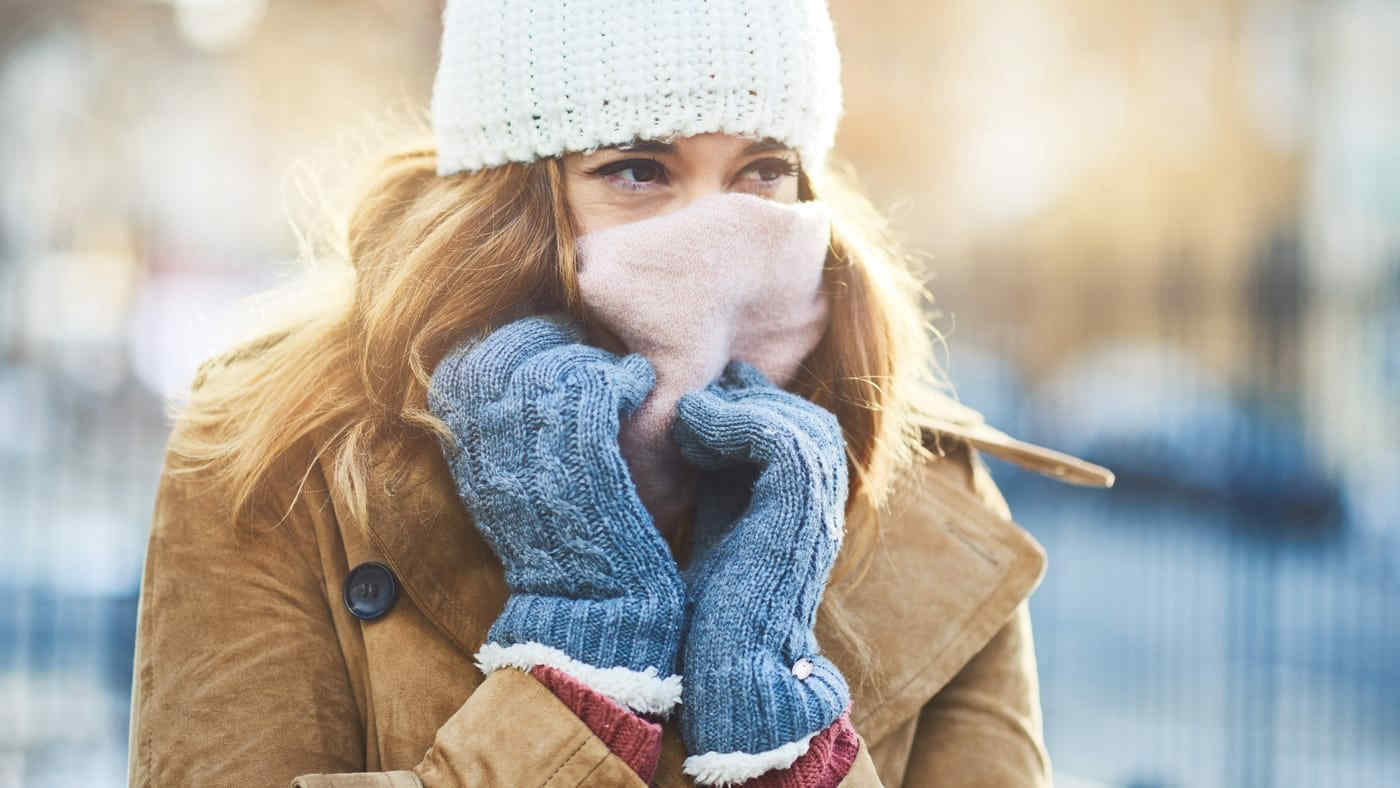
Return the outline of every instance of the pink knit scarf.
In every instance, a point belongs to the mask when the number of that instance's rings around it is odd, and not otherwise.
[[[620,445],[643,503],[659,522],[689,506],[694,471],[669,438],[679,397],[715,380],[732,357],[751,363],[779,387],[791,382],[803,359],[817,346],[827,327],[830,307],[819,286],[830,237],[830,208],[817,201],[786,204],[744,193],[729,192],[703,196],[677,211],[588,233],[578,239],[578,282],[587,312],[626,344],[628,352],[642,353],[653,364],[658,382],[646,401],[621,425]]]

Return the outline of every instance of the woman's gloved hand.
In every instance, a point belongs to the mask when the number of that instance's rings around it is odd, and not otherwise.
[[[810,738],[834,722],[850,703],[849,685],[834,664],[819,654],[814,631],[816,611],[843,538],[848,475],[844,436],[836,416],[819,405],[776,386],[750,364],[731,360],[717,382],[681,397],[672,435],[685,457],[702,470],[690,564],[684,569],[689,623],[682,658],[684,681],[680,731],[689,755],[683,769],[701,783],[720,784],[745,780],[772,769],[785,768],[806,751]]]
[[[564,312],[518,319],[451,351],[434,370],[428,393],[429,409],[452,429],[459,445],[443,448],[459,493],[477,528],[503,564],[510,595],[475,659],[484,673],[505,666],[554,665],[636,712],[667,714],[681,698],[676,663],[683,623],[683,584],[668,547],[638,497],[617,443],[620,416],[636,409],[655,384],[653,369],[642,355],[619,356],[583,343],[583,329]]]

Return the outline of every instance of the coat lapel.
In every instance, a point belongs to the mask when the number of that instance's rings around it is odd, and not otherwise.
[[[831,584],[822,601],[838,599],[851,617],[856,641],[871,645],[875,660],[868,673],[862,674],[859,661],[832,629],[829,618],[818,617],[817,641],[848,678],[852,691],[852,721],[865,740],[873,744],[914,714],[980,650],[1010,618],[1018,604],[1032,593],[1044,576],[1047,560],[1043,547],[1017,523],[1001,517],[969,491],[965,445],[946,456],[919,465],[904,476],[892,494],[889,510],[879,516],[879,538],[869,569],[857,585]]]
[[[874,742],[913,713],[982,648],[1040,582],[1047,562],[1044,551],[1029,533],[1012,521],[1000,517],[968,491],[965,464],[944,458],[921,464],[903,477],[887,511],[878,514],[880,538],[869,570],[853,588],[833,583],[824,594],[823,606],[838,598],[848,612],[858,641],[868,644],[877,659],[868,674],[832,629],[828,616],[818,616],[817,635],[825,653],[846,673],[853,691],[853,721],[867,741]],[[435,440],[411,439],[374,461],[370,475],[366,529],[369,539],[397,575],[405,591],[422,612],[469,657],[476,651],[508,594],[500,564],[472,526]]]
[[[469,657],[480,647],[491,624],[504,606],[508,592],[502,567],[471,522],[470,517],[458,497],[450,471],[435,440],[418,437],[399,443],[395,451],[376,456],[369,477],[366,531],[370,539],[396,573],[403,589],[423,613]]]

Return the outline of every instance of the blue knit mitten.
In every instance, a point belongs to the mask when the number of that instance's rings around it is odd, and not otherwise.
[[[450,427],[459,445],[443,447],[460,497],[503,566],[510,593],[475,660],[484,673],[507,665],[527,670],[538,663],[557,667],[636,712],[666,714],[681,700],[677,660],[683,622],[683,584],[668,547],[637,494],[617,442],[620,416],[636,409],[652,389],[656,378],[648,361],[637,353],[621,357],[582,342],[582,330],[566,313],[521,318],[452,350],[434,370],[428,394],[429,409]]]
[[[680,730],[688,753],[683,770],[702,784],[738,783],[772,769],[786,768],[807,750],[811,737],[834,722],[851,701],[848,685],[836,666],[818,652],[814,629],[817,608],[842,541],[848,478],[844,436],[836,416],[815,403],[776,386],[750,364],[731,360],[718,381],[681,397],[672,436],[687,459],[703,470],[690,563],[681,574],[686,584],[689,624],[682,656],[684,680]]]

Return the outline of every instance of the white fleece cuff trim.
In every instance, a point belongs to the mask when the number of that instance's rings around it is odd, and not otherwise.
[[[526,671],[537,665],[548,665],[562,671],[634,712],[667,716],[681,702],[682,678],[679,674],[661,678],[653,666],[640,671],[620,666],[601,668],[577,660],[561,650],[538,642],[527,642],[505,646],[486,641],[474,655],[476,665],[485,675],[501,667],[514,667]]]
[[[683,762],[683,772],[693,777],[696,783],[723,786],[741,783],[771,770],[787,768],[808,751],[811,739],[820,731],[809,734],[801,739],[768,751],[757,753],[748,753],[740,751],[726,753],[712,752],[687,757]]]

